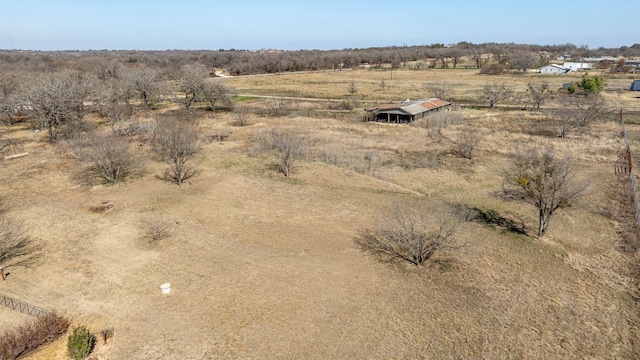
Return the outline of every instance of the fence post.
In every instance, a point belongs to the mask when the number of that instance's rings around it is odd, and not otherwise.
[[[640,196],[638,195],[638,191],[636,179],[634,174],[632,170],[633,162],[629,144],[628,136],[627,134],[623,116],[623,111],[624,110],[620,109],[620,122],[622,127],[622,131],[625,144],[625,154],[627,158],[631,188],[633,195],[634,207],[636,224],[637,236],[640,236]]]
[[[619,116],[620,116],[620,120],[622,127],[624,140],[625,142],[625,154],[627,159],[628,167],[629,172],[631,173],[633,164],[631,154],[626,128],[623,117],[623,111],[624,110],[620,109]]]

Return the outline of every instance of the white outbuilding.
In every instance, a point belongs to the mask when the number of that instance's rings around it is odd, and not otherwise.
[[[595,67],[594,63],[584,62],[565,62],[564,64],[563,62],[563,67],[571,69],[573,71],[586,71],[590,70],[595,69]]]
[[[564,74],[568,73],[572,70],[556,64],[550,64],[540,68],[540,73],[543,74],[550,74],[554,75],[559,74]]]

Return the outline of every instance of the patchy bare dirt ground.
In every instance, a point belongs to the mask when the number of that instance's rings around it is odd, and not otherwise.
[[[510,116],[468,112],[473,125],[487,134],[474,161],[446,156],[447,140],[460,128],[444,128],[441,142],[432,141],[426,128],[294,117],[276,119],[254,118],[251,127],[233,128],[224,114],[202,121],[204,132],[222,128],[233,130],[227,142],[207,144],[197,161],[201,172],[181,188],[156,179],[163,165],[147,159],[145,173],[118,186],[89,185],[79,179],[76,161],[55,147],[33,146],[28,157],[0,163],[0,192],[8,215],[25,220],[30,234],[42,241],[47,254],[35,269],[14,269],[8,280],[0,284],[0,292],[67,315],[97,332],[111,326],[116,331],[110,343],[95,350],[99,359],[346,359],[433,358],[497,359],[506,358],[592,359],[635,358],[640,354],[638,311],[625,256],[618,249],[622,238],[611,218],[612,164],[622,146],[617,123],[596,124],[591,135],[576,134],[565,140],[532,136],[510,121]],[[542,142],[575,155],[583,177],[591,179],[590,193],[577,207],[560,213],[543,241],[479,223],[468,235],[474,245],[457,252],[441,253],[423,269],[381,263],[360,252],[352,240],[359,230],[374,225],[379,211],[398,197],[422,197],[518,215],[531,230],[535,225],[534,209],[492,196],[501,186],[500,170],[505,167],[517,141]],[[376,151],[380,159],[374,172],[364,173],[311,160],[299,162],[290,180],[270,170],[262,157],[248,157],[247,141],[256,130],[278,126],[292,127],[308,135],[316,148],[329,142],[342,153],[358,157],[365,151]],[[171,220],[173,235],[152,245],[141,239],[139,220],[156,215]],[[398,154],[411,151],[426,155],[438,150],[445,155],[433,166],[408,168],[398,165]],[[32,359],[64,359],[64,338],[33,355]],[[0,309],[1,327],[23,320]],[[162,296],[159,284],[171,282],[172,293]],[[106,212],[93,211],[107,204]]]

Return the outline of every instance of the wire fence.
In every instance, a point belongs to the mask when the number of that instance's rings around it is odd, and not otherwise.
[[[623,114],[621,109],[620,114],[620,119],[622,127],[622,131],[625,143],[625,148],[624,161],[626,164],[626,170],[628,171],[631,185],[631,189],[633,194],[635,212],[636,228],[640,237],[640,196],[638,195],[638,191],[636,177],[633,170],[633,160],[630,149],[628,137],[625,126]]]
[[[37,307],[16,299],[0,294],[0,304],[11,309],[37,318],[38,317],[49,313],[48,311],[41,308]]]

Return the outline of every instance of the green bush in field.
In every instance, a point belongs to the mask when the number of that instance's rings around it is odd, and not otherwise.
[[[81,360],[86,358],[91,352],[95,344],[96,340],[95,336],[88,330],[86,326],[83,325],[81,326],[74,327],[71,333],[68,338],[68,344],[67,346],[68,354],[72,359],[77,360]]]
[[[584,73],[581,80],[577,85],[580,88],[587,94],[599,94],[604,88],[605,83],[604,79],[596,75],[592,76],[589,76],[588,73]]]

